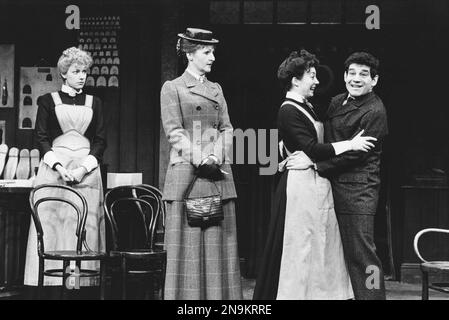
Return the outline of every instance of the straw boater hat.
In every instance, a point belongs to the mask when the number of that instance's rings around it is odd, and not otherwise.
[[[194,42],[198,43],[211,44],[216,44],[220,42],[218,40],[213,38],[213,34],[211,31],[202,29],[194,28],[187,28],[185,33],[180,33],[179,32],[178,37]]]

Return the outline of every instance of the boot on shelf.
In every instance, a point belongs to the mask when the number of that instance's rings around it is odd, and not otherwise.
[[[4,170],[4,179],[8,180],[13,179],[15,178],[18,162],[18,158],[19,152],[18,148],[14,147],[12,147],[9,151],[8,159]]]
[[[30,174],[30,153],[28,149],[21,149],[19,156],[20,154],[19,161],[17,166],[16,177],[18,179],[28,179]]]

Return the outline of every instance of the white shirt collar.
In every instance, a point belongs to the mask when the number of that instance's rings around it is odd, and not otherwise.
[[[304,96],[301,95],[295,92],[291,91],[290,91],[286,93],[286,98],[289,98],[297,101],[302,103],[306,103],[307,101]]]
[[[353,100],[355,100],[354,96],[353,98],[348,92],[348,95],[345,100],[344,100],[342,104],[343,106],[347,104],[345,103],[348,103],[348,101]]]
[[[197,80],[202,83],[203,83],[206,77],[204,76],[206,75],[199,75],[193,71],[188,68],[185,70],[190,74]]]
[[[79,89],[78,91],[71,87],[67,85],[63,84],[61,90],[63,92],[68,94],[68,95],[73,97],[77,95],[75,94],[80,94],[82,93],[82,89]]]

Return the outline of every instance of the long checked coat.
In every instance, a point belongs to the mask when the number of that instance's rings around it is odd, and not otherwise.
[[[170,155],[169,164],[166,175],[164,190],[164,199],[181,201],[188,186],[194,177],[193,173],[196,166],[208,155],[213,154],[220,160],[222,170],[228,173],[224,175],[225,179],[216,183],[221,193],[222,199],[237,198],[229,158],[232,146],[233,128],[230,122],[226,103],[221,86],[206,79],[202,84],[186,71],[181,77],[165,82],[161,90],[161,114],[162,122],[166,136],[170,144]],[[216,189],[211,182],[205,179],[198,179],[191,194],[193,196],[208,196],[216,193]]]
[[[170,144],[170,157],[166,177],[163,197],[167,206],[167,213],[164,244],[167,251],[167,262],[165,288],[165,300],[237,300],[242,298],[235,216],[235,207],[233,199],[236,195],[229,158],[229,153],[232,147],[233,128],[230,122],[226,102],[220,85],[206,80],[202,84],[186,71],[181,77],[165,82],[161,90],[161,117],[166,136]],[[215,155],[219,160],[222,170],[228,173],[223,180],[214,183],[206,179],[197,179],[190,196],[209,196],[220,191],[223,201],[224,220],[217,226],[209,226],[208,228],[190,227],[184,213],[183,200],[186,189],[194,177],[194,170],[201,160],[211,154]]]

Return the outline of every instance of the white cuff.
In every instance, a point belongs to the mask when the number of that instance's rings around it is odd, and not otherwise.
[[[53,151],[49,151],[44,155],[43,159],[44,163],[48,165],[49,167],[53,169],[53,166],[57,163],[59,162],[57,158],[55,153]]]
[[[281,141],[279,141],[278,145],[279,149],[279,153],[282,157],[283,154],[284,144],[282,139]]]
[[[289,159],[284,159],[283,161],[278,164],[278,170],[279,172],[283,172],[285,171],[288,160]]]
[[[219,161],[219,160],[217,156],[213,154],[210,154],[208,157],[213,159],[218,165]]]
[[[98,162],[96,158],[92,155],[88,155],[80,165],[86,169],[88,173],[95,169],[97,166],[98,168]]]
[[[344,140],[346,141],[343,141],[332,143],[332,145],[335,151],[335,155],[338,155],[344,153],[344,152],[352,150],[352,145],[350,141],[348,140]]]

